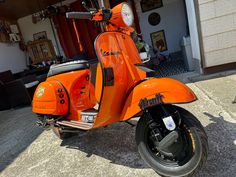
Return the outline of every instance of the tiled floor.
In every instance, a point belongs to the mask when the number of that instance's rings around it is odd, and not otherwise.
[[[188,72],[187,68],[186,68],[183,60],[178,59],[176,60],[164,61],[160,63],[157,67],[154,68],[156,72],[156,76],[159,77],[165,77],[169,76],[176,75]]]

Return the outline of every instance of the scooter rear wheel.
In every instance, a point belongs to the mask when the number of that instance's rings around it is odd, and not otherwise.
[[[163,150],[158,150],[153,142],[153,139],[151,139],[151,130],[148,124],[148,121],[145,115],[139,121],[136,128],[136,140],[139,152],[143,160],[153,169],[159,174],[163,176],[191,176],[198,172],[205,162],[207,158],[208,147],[207,136],[201,124],[192,114],[187,111],[183,109],[178,107],[173,107],[178,110],[182,119],[182,122],[178,129],[179,129],[179,137],[176,142],[171,145],[167,148]],[[161,133],[161,129],[157,130]]]
[[[62,140],[69,138],[72,136],[74,135],[71,133],[66,132],[62,132],[62,129],[59,127],[55,127],[55,125],[52,129],[52,130],[56,136]]]

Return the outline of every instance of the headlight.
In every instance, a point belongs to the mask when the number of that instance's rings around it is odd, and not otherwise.
[[[120,27],[125,27],[129,26],[128,27],[132,26],[132,25],[134,21],[134,17],[133,12],[130,6],[126,3],[122,3],[118,5],[112,9],[112,16],[110,20],[108,21],[115,26]]]
[[[122,16],[124,23],[128,26],[132,26],[132,25],[134,21],[134,16],[132,10],[128,4],[124,3],[123,3],[121,11]]]

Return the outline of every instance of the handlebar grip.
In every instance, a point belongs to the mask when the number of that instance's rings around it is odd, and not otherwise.
[[[89,12],[67,12],[66,14],[66,18],[83,19],[92,19],[92,14]]]

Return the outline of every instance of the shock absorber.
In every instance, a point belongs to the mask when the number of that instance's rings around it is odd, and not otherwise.
[[[156,123],[148,109],[145,110],[145,115],[148,121],[148,125],[150,129],[152,132],[153,141],[155,145],[158,150],[162,150],[165,149],[172,144],[177,140],[179,136],[178,131],[175,130],[176,127],[174,129],[163,138],[162,134],[159,129],[158,127],[158,123]],[[172,124],[174,121],[172,117],[169,113],[170,112],[164,112],[167,113],[163,115],[166,115],[162,119],[166,127],[166,129],[170,131],[167,127],[172,127],[173,129],[173,125],[169,125],[168,124],[170,119],[172,120],[171,123]],[[175,124],[174,122],[175,127],[176,126]],[[166,109],[165,111],[167,111]]]

